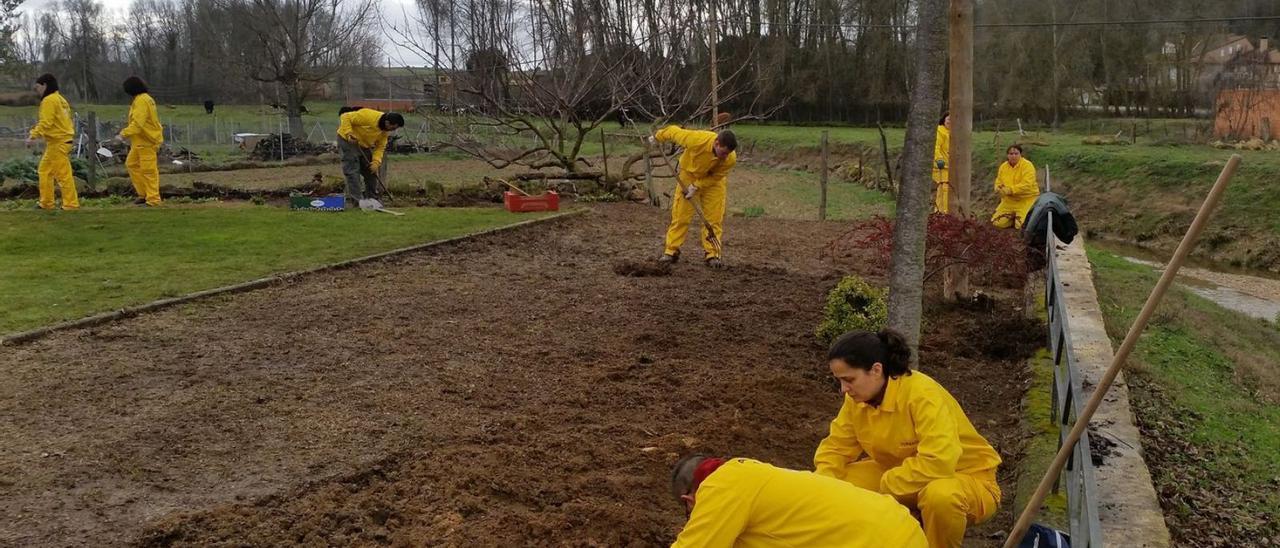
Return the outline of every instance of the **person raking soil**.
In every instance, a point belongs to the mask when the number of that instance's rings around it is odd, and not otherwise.
[[[671,485],[672,494],[684,504],[690,518],[672,547],[779,547],[783,546],[843,548],[925,548],[926,541],[920,526],[905,508],[891,497],[860,488],[843,481],[809,472],[783,469],[758,461],[742,458],[722,459],[696,455],[687,457],[677,463],[673,471]]]
[[[724,267],[720,251],[709,237],[713,235],[716,241],[723,243],[723,220],[727,199],[727,175],[736,164],[736,137],[732,131],[687,130],[675,125],[669,125],[648,138],[651,143],[674,143],[684,148],[678,163],[677,184],[672,207],[672,219],[666,235],[664,253],[659,262],[673,263],[678,261],[694,212],[693,200],[700,205],[706,224],[701,231],[706,266],[717,269]]]
[[[375,202],[379,194],[378,183],[384,180],[383,157],[390,133],[404,126],[403,116],[393,112],[386,113],[366,108],[340,111],[340,124],[337,132],[342,168],[346,183],[347,209],[354,208],[357,203],[362,206],[369,204],[368,209],[381,209],[381,204]]]

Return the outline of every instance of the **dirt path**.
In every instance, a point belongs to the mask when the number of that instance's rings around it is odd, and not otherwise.
[[[731,218],[726,251],[733,267],[722,273],[684,262],[668,277],[622,277],[611,269],[620,260],[646,258],[658,251],[664,214],[638,205],[603,205],[585,217],[213,301],[200,303],[94,329],[62,333],[0,354],[0,487],[0,545],[239,545],[324,544],[652,546],[671,542],[684,516],[665,494],[668,467],[677,454],[691,450],[752,456],[786,466],[806,467],[839,402],[811,335],[825,294],[837,279],[819,252],[843,225]],[[925,368],[950,387],[1011,465],[1022,451],[1017,409],[1026,376],[1013,355],[1027,352],[1026,340],[1009,345],[994,335],[1011,331],[1034,344],[1040,332],[1011,326],[1009,310],[933,309],[924,357]],[[977,545],[1008,525],[1008,511],[970,535]],[[1010,493],[1013,478],[1005,471],[1001,481]]]

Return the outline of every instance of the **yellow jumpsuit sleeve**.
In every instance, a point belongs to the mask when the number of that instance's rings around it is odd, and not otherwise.
[[[379,130],[379,135],[371,149],[372,154],[371,165],[380,166],[383,159],[384,150],[388,141],[388,133]]]
[[[885,472],[881,478],[881,492],[902,497],[916,494],[932,481],[954,476],[962,451],[958,427],[954,418],[944,404],[943,398],[933,394],[924,393],[909,400],[908,406],[918,443],[915,455],[904,459],[900,465]]]
[[[755,493],[748,493],[742,488],[752,485],[715,485],[704,483],[697,489],[696,502],[690,518],[672,546],[674,548],[729,548],[734,546],[739,535],[746,529]]]
[[[672,142],[687,149],[700,145],[702,141],[701,131],[689,130],[684,129],[676,125],[668,125],[655,133],[655,139],[660,142]]]
[[[131,104],[128,116],[128,121],[126,127],[119,133],[126,138],[132,138],[143,133],[146,124],[148,120],[148,114],[146,106],[141,95],[135,98]]]
[[[32,140],[46,135],[52,124],[56,113],[56,106],[50,98],[52,95],[45,97],[40,103],[38,111],[38,119],[37,123],[32,129],[29,136]]]
[[[949,131],[943,126],[939,126],[936,132],[934,156],[933,176],[934,182],[948,182],[950,165],[949,158]],[[942,161],[943,165],[940,169],[936,166],[938,161]]]
[[[340,123],[336,134],[341,138],[349,141],[353,139],[352,134],[352,119],[355,113],[354,111],[352,112],[347,112],[340,115]]]
[[[816,451],[814,459],[815,473],[839,479],[844,479],[846,469],[849,463],[858,459],[862,455],[863,450],[856,436],[856,432],[851,415],[853,402],[846,396],[840,411],[830,424],[829,435],[821,441]]]

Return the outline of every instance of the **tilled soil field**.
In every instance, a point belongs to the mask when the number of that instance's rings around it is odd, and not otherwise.
[[[600,204],[589,214],[231,297],[209,300],[92,329],[65,332],[0,353],[0,545],[206,545],[655,546],[672,542],[685,516],[665,492],[669,467],[679,454],[694,451],[753,457],[805,469],[840,402],[812,334],[826,294],[840,275],[821,255],[843,224],[731,218],[725,249],[731,268],[717,273],[690,259],[663,276],[619,276],[614,267],[658,254],[666,213],[642,206]],[[1007,461],[1000,477],[1008,503],[1023,439],[1018,410],[1027,377],[1019,359],[1034,347],[1042,333],[1004,305],[929,308],[923,367],[950,388]],[[985,545],[1012,520],[1007,507],[992,522],[970,532],[971,544]],[[685,257],[700,256],[690,241]]]

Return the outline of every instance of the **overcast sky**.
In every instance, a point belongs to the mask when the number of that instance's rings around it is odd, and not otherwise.
[[[391,63],[398,66],[428,66],[428,61],[410,49],[397,46],[392,40],[384,36],[382,45],[390,59]],[[410,22],[404,17],[407,10],[411,15],[416,8],[415,0],[380,0],[383,16],[398,27],[407,27]],[[117,21],[124,20],[132,0],[96,0],[104,5],[108,16]],[[26,0],[19,8],[18,12],[34,12],[43,11],[57,4],[61,0]]]

